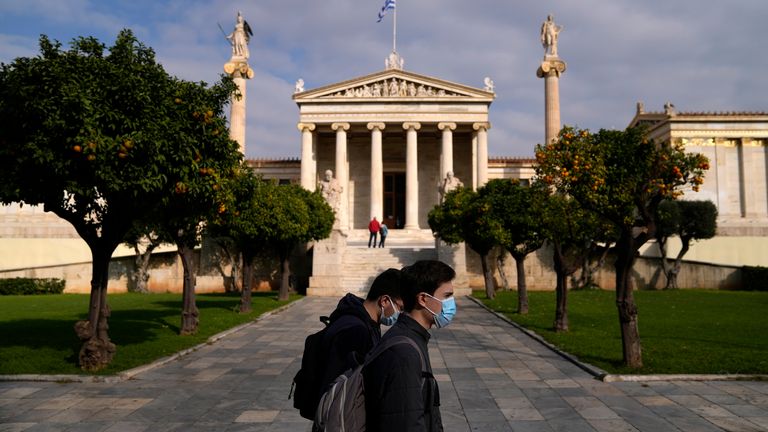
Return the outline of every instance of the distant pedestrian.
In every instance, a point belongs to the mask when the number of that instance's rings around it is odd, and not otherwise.
[[[388,228],[386,224],[382,222],[380,225],[379,233],[380,235],[380,240],[379,247],[383,249],[388,233]]]
[[[455,272],[451,267],[440,261],[427,260],[417,262],[402,269],[400,286],[404,312],[400,314],[397,321],[383,337],[381,343],[392,338],[404,336],[412,340],[418,346],[418,350],[409,344],[398,344],[384,351],[363,370],[365,391],[366,430],[370,432],[401,431],[443,431],[438,384],[432,372],[427,345],[430,338],[429,329],[433,327],[442,328],[449,324],[456,312],[452,281],[455,277]]]
[[[380,229],[380,224],[377,220],[375,215],[370,222],[368,226],[370,235],[368,245],[369,248],[373,247],[375,248],[377,244],[377,235]]]

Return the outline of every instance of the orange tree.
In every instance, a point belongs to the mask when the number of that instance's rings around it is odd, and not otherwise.
[[[220,106],[236,87],[227,79],[207,90],[204,85],[184,83],[169,76],[156,61],[152,50],[139,42],[129,30],[123,30],[109,49],[93,37],[73,40],[69,51],[44,36],[40,38],[40,54],[33,58],[19,58],[0,67],[0,167],[0,200],[5,203],[16,202],[38,205],[68,221],[89,246],[93,259],[90,302],[87,319],[76,324],[76,330],[83,343],[79,355],[80,366],[86,370],[98,370],[111,362],[116,346],[109,340],[107,292],[109,261],[114,250],[135,223],[155,213],[158,207],[172,195],[192,192],[200,166],[231,155],[225,153],[233,147],[223,131]],[[210,111],[217,118],[204,127],[198,126],[193,114]]]
[[[221,213],[214,218],[208,228],[210,233],[221,243],[225,243],[242,256],[242,285],[240,313],[249,313],[252,309],[252,280],[256,256],[268,247],[267,243],[269,230],[265,229],[265,223],[271,216],[268,206],[275,201],[275,185],[264,181],[255,175],[247,166],[243,166],[231,181],[227,189],[231,191],[230,200],[226,211]]]
[[[492,300],[495,296],[495,288],[491,269],[489,263],[488,255],[494,247],[506,243],[507,233],[504,229],[501,222],[492,209],[491,191],[481,188],[476,192],[464,187],[459,187],[445,195],[443,202],[431,210],[428,215],[428,222],[434,236],[439,238],[449,244],[456,244],[463,241],[480,256],[484,279],[484,283],[487,297]]]
[[[576,199],[584,208],[589,209],[615,226],[617,234],[615,270],[616,276],[616,302],[621,330],[624,364],[635,369],[643,366],[637,317],[638,313],[629,280],[638,249],[653,236],[656,230],[656,211],[663,198],[675,199],[682,195],[682,189],[689,184],[696,191],[702,182],[703,173],[708,167],[707,157],[696,153],[686,153],[682,145],[647,141],[641,128],[629,128],[623,131],[601,130],[597,133],[565,127],[551,144],[536,147],[537,177],[561,192]]]
[[[503,246],[514,258],[516,265],[518,301],[517,313],[528,314],[529,308],[524,263],[527,256],[542,247],[545,239],[543,228],[543,211],[548,198],[548,189],[539,182],[528,186],[520,184],[519,180],[493,179],[479,189],[478,193],[486,197],[491,204],[491,210],[502,226],[505,235],[500,240]]]

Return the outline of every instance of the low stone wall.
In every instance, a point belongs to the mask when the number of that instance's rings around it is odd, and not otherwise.
[[[71,294],[82,293],[90,293],[90,286],[92,266],[90,261],[51,266],[45,266],[14,270],[0,271],[0,278],[22,277],[27,278],[57,278],[66,280],[65,293]],[[231,266],[223,259],[215,246],[204,244],[203,248],[195,250],[195,258],[200,270],[196,280],[196,293],[224,292],[232,289]],[[181,293],[183,285],[183,270],[180,258],[176,252],[153,253],[150,262],[150,278],[148,284],[149,291],[159,293]],[[132,282],[129,277],[134,268],[134,256],[112,258],[109,265],[108,293],[124,293],[132,289]],[[257,291],[268,291],[280,287],[277,258],[263,257],[257,261],[252,287]],[[238,287],[242,281],[238,281]]]
[[[678,287],[683,288],[726,289],[740,289],[742,285],[741,267],[684,261],[678,277]],[[526,284],[529,290],[554,290],[556,283],[551,248],[545,246],[527,257],[525,261]],[[633,269],[631,280],[635,289],[663,289],[667,283],[657,258],[638,257]],[[504,256],[502,270],[511,289],[517,289],[517,273],[514,259],[505,250],[495,249],[489,257],[497,288],[504,288],[498,261],[500,255]],[[473,289],[483,289],[484,285],[479,255],[467,247],[467,268],[469,284]],[[593,274],[594,282],[603,289],[615,289],[615,273],[613,267],[613,259],[610,255],[601,269]],[[580,271],[573,276],[580,276]]]

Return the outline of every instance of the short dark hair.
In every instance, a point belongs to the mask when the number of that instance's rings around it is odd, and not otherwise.
[[[402,269],[401,292],[405,311],[411,311],[415,308],[417,295],[422,292],[433,295],[437,288],[441,285],[454,279],[456,275],[455,271],[448,265],[440,261],[434,260],[422,260],[415,263]]]
[[[401,271],[394,268],[390,268],[379,274],[373,282],[367,295],[366,300],[372,301],[376,300],[380,297],[386,295],[392,298],[401,298]]]

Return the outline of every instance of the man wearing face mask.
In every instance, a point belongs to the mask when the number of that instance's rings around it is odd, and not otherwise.
[[[389,326],[395,323],[403,306],[400,289],[401,271],[391,268],[378,275],[372,284],[365,300],[350,293],[340,300],[336,309],[330,316],[330,324],[323,339],[323,352],[328,354],[322,384],[322,392],[342,373],[363,361],[366,355],[381,339],[380,323]]]
[[[383,352],[363,370],[366,407],[366,431],[443,431],[439,407],[440,403],[438,385],[433,375],[428,353],[429,329],[433,327],[442,328],[450,323],[456,311],[452,281],[455,277],[455,270],[441,261],[428,260],[417,262],[401,270],[401,291],[404,310],[393,327],[383,336],[382,341],[398,336],[410,338],[419,349],[408,343],[397,344]]]

